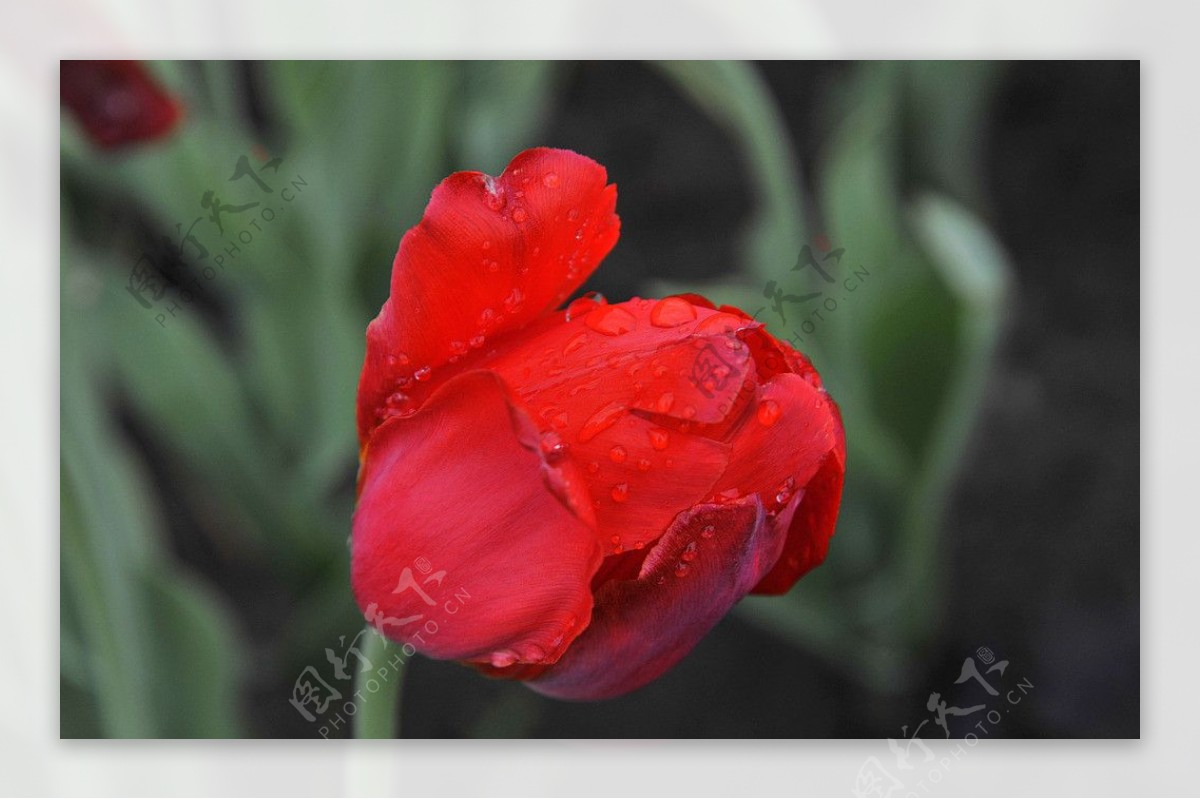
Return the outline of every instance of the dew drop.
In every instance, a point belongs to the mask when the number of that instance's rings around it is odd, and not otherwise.
[[[512,210],[512,218],[514,222],[519,223],[525,222],[527,218],[527,213],[524,208],[519,207]]]
[[[519,310],[523,304],[525,298],[523,293],[518,287],[514,287],[507,296],[503,303],[504,308],[507,313],[513,313]]]
[[[683,418],[689,420],[695,418],[697,411],[692,405],[688,405],[683,408],[682,413]]]
[[[666,430],[659,428],[653,428],[648,433],[649,439],[652,447],[656,450],[661,451],[667,448],[669,441],[669,436]]]
[[[640,471],[644,472],[648,471],[651,467],[651,462],[647,459],[643,458],[638,461],[637,466]]]
[[[597,307],[590,312],[585,319],[585,324],[590,328],[605,335],[614,336],[625,334],[634,329],[636,325],[636,318],[627,310],[619,306],[602,305]]]
[[[500,267],[499,263],[495,260],[486,260],[486,266],[487,270],[491,273],[496,273],[499,271]]]
[[[621,539],[619,535],[612,535],[610,538],[610,542],[615,545],[620,543]]]
[[[715,334],[728,333],[733,332],[748,324],[745,320],[730,313],[718,312],[707,317],[696,328],[698,333]]]
[[[500,211],[505,207],[506,201],[504,190],[496,186],[489,179],[485,196],[485,201],[488,208],[493,211]]]
[[[614,502],[621,503],[625,502],[628,498],[628,483],[619,483],[612,487],[610,494]]]
[[[476,335],[469,340],[469,344],[471,348],[478,349],[482,347],[485,342],[485,337],[482,335]]]
[[[569,321],[579,318],[589,313],[598,306],[606,304],[606,300],[603,295],[598,292],[589,292],[572,301],[567,307],[566,312],[566,320]]]
[[[553,172],[548,172],[543,177],[542,181],[544,186],[551,189],[556,188],[559,184],[559,178],[557,174]]]
[[[658,412],[664,414],[668,413],[674,405],[674,395],[670,392],[665,392],[660,396],[656,402],[655,407]]]
[[[681,562],[675,566],[674,573],[676,577],[680,578],[685,577],[689,573],[690,569],[689,564]]]
[[[586,469],[589,474],[596,474],[599,470],[600,467],[598,462],[593,461],[588,463]]]
[[[430,379],[432,370],[430,366],[426,365],[416,370],[412,376],[419,382],[425,382]]]
[[[563,350],[563,355],[568,355],[576,351],[585,344],[588,338],[587,334],[581,332],[570,339],[564,347]]]
[[[548,462],[553,462],[559,460],[567,453],[569,446],[556,431],[546,431],[540,438],[540,448]]]
[[[615,424],[626,410],[626,406],[622,402],[613,401],[595,413],[584,423],[577,436],[580,443],[585,443],[593,438],[601,432]]]
[[[491,665],[497,668],[505,668],[512,665],[518,661],[518,655],[510,650],[499,651],[492,653],[490,657]]]
[[[573,208],[568,211],[567,217],[570,221],[574,221],[578,219],[579,215],[579,209]]]
[[[664,328],[672,328],[694,320],[697,316],[694,306],[686,300],[679,297],[668,297],[657,302],[651,311],[650,320],[653,325]]]
[[[619,445],[614,447],[610,450],[609,457],[615,463],[623,463],[627,458],[627,453],[625,449]]]
[[[756,415],[759,423],[766,427],[771,427],[779,420],[781,413],[778,403],[773,400],[767,399],[762,402],[758,407]]]
[[[686,546],[681,554],[681,559],[685,562],[693,562],[697,557],[697,545],[695,541],[691,541]]]
[[[489,240],[485,240],[482,244],[482,250],[486,252],[486,251],[490,250],[492,246],[492,242]]]
[[[701,532],[701,536],[706,539],[711,539],[715,534],[715,527],[712,525],[708,525],[703,528]]]

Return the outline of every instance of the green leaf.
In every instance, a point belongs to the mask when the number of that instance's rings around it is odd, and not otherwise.
[[[664,61],[653,64],[686,95],[728,132],[737,144],[757,195],[758,207],[744,234],[745,267],[759,279],[770,279],[791,265],[805,240],[805,218],[799,167],[792,150],[789,132],[767,86],[751,63],[730,61]]]

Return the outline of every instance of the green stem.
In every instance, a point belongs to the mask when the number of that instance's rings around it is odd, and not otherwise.
[[[358,710],[354,718],[354,737],[362,739],[390,739],[398,736],[399,728],[400,696],[405,664],[403,656],[395,657],[389,650],[389,642],[369,626],[363,651],[366,660],[360,659],[355,681],[355,690],[359,698]]]

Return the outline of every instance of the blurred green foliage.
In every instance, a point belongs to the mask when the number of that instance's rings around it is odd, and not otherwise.
[[[366,325],[386,295],[391,258],[403,226],[417,220],[433,185],[455,168],[498,172],[515,152],[535,144],[568,65],[536,62],[300,62],[257,65],[256,89],[276,129],[253,133],[239,65],[161,63],[154,71],[188,107],[188,123],[169,140],[115,157],[101,157],[65,122],[62,145],[62,514],[61,709],[63,736],[192,737],[262,734],[246,696],[289,679],[360,622],[347,588],[347,549],[356,459],[354,401]],[[940,522],[950,481],[975,413],[1007,292],[1004,256],[979,220],[978,131],[995,71],[987,65],[867,63],[850,70],[830,102],[831,145],[811,170],[818,190],[809,197],[779,111],[753,65],[689,61],[653,65],[737,143],[757,204],[746,230],[740,271],[716,286],[656,286],[704,293],[751,310],[764,306],[763,283],[787,279],[787,290],[812,290],[812,273],[782,273],[817,231],[845,250],[844,264],[866,267],[871,278],[803,343],[843,410],[851,453],[844,506],[829,560],[783,599],[748,599],[738,609],[745,618],[882,690],[895,689],[914,668],[937,625],[941,604]],[[295,181],[294,202],[245,242],[205,288],[212,301],[182,306],[161,325],[125,293],[125,280],[145,243],[134,224],[148,222],[156,236],[189,226],[210,188],[234,203],[242,185],[227,182],[238,158],[251,153],[283,157],[273,183]],[[240,565],[229,581],[277,598],[251,630],[234,624],[231,586],[206,584],[171,554],[182,539]],[[532,710],[508,696],[504,705],[481,710],[473,735],[520,735]],[[152,468],[132,451],[122,418],[149,431],[160,453]],[[169,481],[178,507],[162,508],[156,486]],[[782,338],[796,333],[768,315],[759,316]],[[223,238],[204,239],[215,255]]]

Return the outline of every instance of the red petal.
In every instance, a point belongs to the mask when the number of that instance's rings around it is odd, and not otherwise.
[[[641,687],[675,665],[741,599],[777,559],[783,543],[783,528],[768,523],[761,504],[754,497],[733,505],[703,505],[682,513],[646,559],[637,580],[611,580],[598,591],[592,621],[557,664],[545,669],[529,686],[542,693],[564,699],[592,700],[612,697]]]
[[[169,132],[181,116],[181,108],[152,78],[143,65],[135,61],[65,61],[60,65],[60,95],[62,103],[70,109],[95,143],[101,147],[108,149],[158,138]]]
[[[527,419],[511,408],[501,382],[491,373],[473,372],[447,382],[414,417],[381,425],[365,452],[363,487],[354,519],[352,580],[355,596],[365,615],[388,637],[412,643],[417,650],[434,658],[482,660],[502,665],[514,662],[553,662],[586,625],[593,605],[589,584],[601,558],[593,531],[568,510],[547,486],[535,432]],[[402,580],[425,579],[422,572],[445,573],[436,585],[419,584],[425,595]],[[437,631],[431,634],[425,622],[433,620]],[[446,602],[457,597],[452,616]]]
[[[784,550],[773,568],[753,589],[752,593],[773,595],[786,593],[806,573],[824,561],[834,531],[839,509],[844,475],[844,451],[835,451],[828,454],[815,475],[802,490],[803,494],[789,525]]]
[[[616,243],[620,223],[615,213],[616,187],[608,184],[605,169],[590,159],[566,150],[539,148],[520,153],[496,179],[475,171],[452,174],[435,189],[420,224],[405,233],[394,261],[390,297],[367,331],[367,351],[359,388],[358,424],[361,444],[373,428],[392,413],[385,400],[396,392],[405,396],[404,405],[416,408],[441,380],[442,365],[460,360],[501,333],[519,328],[559,304],[579,287]]]
[[[787,506],[796,495],[803,491],[803,498],[792,524],[783,558],[754,592],[781,593],[789,589],[800,576],[823,560],[836,523],[845,466],[845,437],[840,415],[834,403],[819,385],[819,378],[784,373],[757,387],[756,404],[733,436],[729,467],[713,491],[718,496],[742,496],[757,492],[768,510],[777,511]]]
[[[739,393],[748,378],[753,397],[753,371],[748,348],[738,341],[734,332],[742,322],[727,326],[730,316],[674,299],[660,301],[634,300],[616,305],[601,305],[568,321],[556,314],[530,329],[517,346],[479,361],[515,387],[530,415],[543,429],[557,434],[587,481],[596,513],[596,534],[608,554],[651,545],[681,511],[706,498],[728,462],[729,445],[703,433],[705,426],[719,424],[739,401]]]

